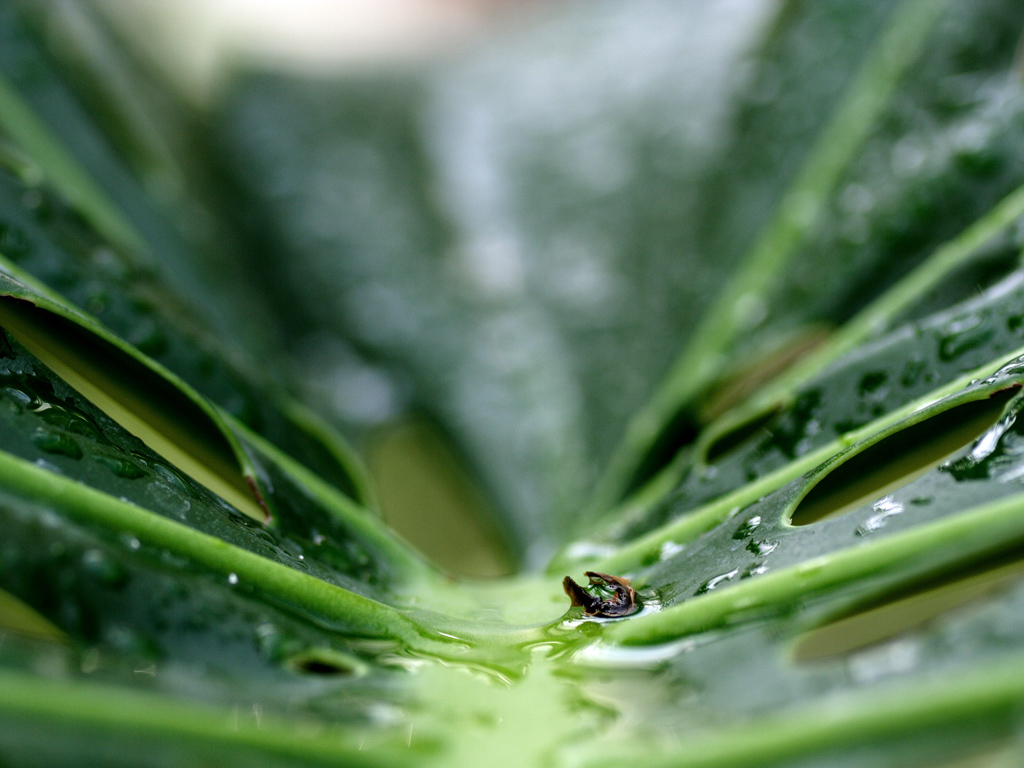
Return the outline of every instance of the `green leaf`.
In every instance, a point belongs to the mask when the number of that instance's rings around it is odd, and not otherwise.
[[[245,219],[260,221],[251,256],[290,331],[309,351],[295,362],[307,368],[332,352],[325,335],[364,353],[375,368],[412,383],[409,407],[439,422],[490,494],[525,563],[537,568],[580,522],[579,508],[626,421],[660,377],[712,293],[728,273],[728,265],[695,252],[693,215],[702,178],[725,153],[730,79],[743,48],[757,33],[768,11],[753,4],[735,13],[695,6],[589,11],[582,6],[519,38],[428,73],[398,73],[323,83],[254,74],[242,80],[221,110],[218,152],[233,169]],[[615,61],[636,62],[644,36],[664,36],[632,88],[622,83]],[[638,29],[636,50],[623,46],[619,36],[623,23]],[[587,94],[573,112],[558,88]],[[333,382],[345,374],[345,358],[327,372]],[[716,35],[717,46],[701,47],[701,35]]]
[[[129,343],[158,360],[231,413],[302,460],[359,502],[371,499],[364,474],[350,449],[326,426],[309,417],[276,385],[254,374],[255,364],[238,348],[225,343],[213,328],[214,313],[192,256],[186,255],[184,244],[171,233],[65,85],[56,80],[49,64],[7,7],[3,29],[12,38],[0,68],[25,79],[26,99],[6,85],[3,97],[9,106],[0,136],[4,143],[0,173],[0,197],[4,204],[2,256],[99,319]],[[134,223],[105,196],[112,189],[139,224]],[[78,151],[77,157],[60,148],[57,132]],[[52,119],[49,126],[32,110],[33,102]],[[154,265],[152,252],[158,248],[163,262]],[[88,168],[104,182],[103,188],[90,176]],[[200,298],[206,298],[203,311],[196,310]]]
[[[1024,204],[1024,86],[1012,74],[1024,11],[1011,0],[828,2],[774,6],[659,3],[625,9],[594,3],[554,11],[497,44],[412,73],[321,82],[250,73],[205,124],[167,94],[147,98],[141,69],[126,50],[88,53],[86,40],[119,45],[89,11],[30,4],[0,9],[0,439],[0,760],[18,765],[344,765],[501,766],[990,765],[1019,763],[1024,647],[1024,273],[1020,259]],[[518,547],[523,572],[493,580],[452,579],[442,569],[477,557],[489,505]],[[560,586],[586,569],[632,580],[637,611],[608,620],[572,606]],[[456,554],[433,565],[380,520],[374,500],[394,504]],[[196,264],[218,237],[252,261],[218,268],[221,281],[252,271],[248,288],[208,285]],[[186,237],[165,223],[195,205],[220,214],[215,236]],[[268,334],[237,332],[237,295],[263,296]],[[56,19],[84,24],[57,57],[51,55]],[[280,335],[273,361],[241,352],[253,337]],[[177,192],[154,202],[145,192],[162,172],[177,178]],[[367,451],[378,489],[335,425]]]
[[[777,35],[786,47],[772,50],[755,82],[737,139],[738,169],[727,167],[715,188],[724,187],[711,213],[711,237],[704,247],[717,252],[748,248],[741,268],[650,404],[638,414],[604,485],[612,489],[625,481],[618,475],[642,461],[626,490],[632,490],[668,462],[680,419],[704,426],[724,409],[720,392],[710,397],[706,388],[746,375],[751,367],[772,365],[771,356],[804,327],[825,328],[844,323],[893,283],[1018,186],[1020,159],[1014,134],[1019,129],[1020,87],[1005,75],[1016,44],[1014,10],[1000,4],[953,4],[944,14],[937,3],[905,3],[888,19],[889,30],[845,89],[828,125],[796,170],[778,166],[810,143],[807,134],[788,136],[788,141],[761,144],[755,137],[772,131],[776,122],[792,133],[809,119],[786,111],[791,102],[781,97],[764,106],[758,103],[766,82],[792,66],[798,76],[816,64],[800,58],[804,46],[820,57],[829,48],[808,42],[824,19],[835,21],[840,12],[818,17],[814,9],[793,10]],[[916,149],[927,154],[927,165],[901,171],[900,158]],[[996,254],[986,254],[990,283],[1009,268]],[[762,209],[778,195],[782,200],[770,219]],[[973,85],[969,93],[956,85],[967,78]],[[969,148],[964,141],[972,130],[978,140]],[[927,49],[923,34],[937,25]],[[1006,30],[995,39],[989,36],[992,29]],[[798,90],[791,100],[809,96]],[[961,273],[962,285],[974,277]],[[765,166],[775,173],[765,181]],[[749,229],[760,222],[760,234]]]
[[[765,295],[817,224],[824,201],[830,197],[856,153],[868,137],[910,65],[915,61],[944,5],[924,0],[898,4],[885,30],[863,61],[840,101],[784,193],[775,210],[709,311],[649,404],[636,417],[626,438],[627,450],[648,452],[662,424],[699,394],[716,377],[723,364],[722,357],[740,334],[748,331],[763,319]]]

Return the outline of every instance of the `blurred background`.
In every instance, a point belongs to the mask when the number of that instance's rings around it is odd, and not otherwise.
[[[891,0],[647,0],[635,3],[468,0],[93,0],[92,4],[53,0],[42,20],[52,50],[79,69],[105,72],[106,93],[92,94],[127,130],[118,149],[191,247],[202,279],[183,285],[226,336],[240,340],[262,374],[324,416],[359,448],[375,478],[386,519],[452,573],[489,576],[543,564],[561,545],[585,534],[599,511],[623,502],[686,450],[700,430],[781,368],[824,338],[1017,184],[1024,166],[1017,54],[1022,9],[1008,0],[953,1],[860,145],[836,166],[836,181],[794,213],[798,235],[778,275],[731,307],[738,331],[709,386],[662,419],[650,444],[623,463],[623,440],[738,265],[757,244],[804,165],[827,153],[839,108],[858,85],[858,72],[899,4]],[[1006,241],[935,291],[934,306],[945,306],[993,283],[1017,264],[1017,244]],[[107,57],[132,59],[134,81]]]
[[[738,61],[771,17],[775,3],[759,0],[641,4],[416,0],[164,3],[153,0],[97,0],[96,6],[131,47],[209,121],[218,157],[237,186],[235,214],[254,235],[239,263],[282,330],[269,347],[284,347],[308,399],[361,445],[380,490],[385,517],[427,552],[459,573],[498,574],[518,562],[542,564],[556,547],[551,534],[570,525],[626,424],[667,367],[722,270],[715,262],[687,266],[678,249],[687,247],[679,213],[695,204],[694,181],[707,168],[720,138],[728,100],[713,94],[733,90],[746,73]]]
[[[112,25],[121,30],[155,66],[191,100],[209,105],[227,85],[231,72],[241,69],[276,70],[302,76],[341,76],[355,69],[377,68],[398,63],[413,66],[475,44],[493,34],[519,26],[557,4],[552,0],[302,0],[284,3],[279,0],[186,0],[169,4],[158,0],[96,0],[95,4]]]

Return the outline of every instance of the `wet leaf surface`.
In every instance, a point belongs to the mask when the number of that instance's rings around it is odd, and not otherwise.
[[[126,501],[219,538],[349,588],[368,589],[376,595],[392,581],[385,556],[325,506],[324,501],[253,446],[246,447],[247,466],[235,463],[236,482],[248,493],[257,492],[271,515],[265,526],[255,522],[154,451],[63,381],[22,347],[15,337],[6,333],[3,346],[4,451],[42,467],[77,480],[122,501]],[[214,435],[226,425],[218,425],[198,409],[191,411],[176,404],[177,419],[193,418],[193,422],[184,426],[193,433]],[[8,278],[4,287],[16,295],[32,297],[32,292]],[[132,372],[127,359],[118,361],[122,375]],[[93,355],[103,354],[102,339],[94,340]],[[253,489],[249,488],[243,474],[250,474]],[[153,386],[144,379],[137,386]],[[175,384],[164,382],[171,393]],[[198,442],[189,450],[200,451]],[[83,339],[90,333],[82,327]]]
[[[914,401],[941,386],[1024,345],[1024,331],[1018,319],[1024,295],[1024,273],[1015,272],[985,294],[931,316],[904,325],[858,349],[792,393],[790,406],[772,415],[760,428],[720,457],[692,466],[678,486],[654,507],[617,521],[611,529],[612,540],[628,541],[756,479],[761,478],[867,424]]]
[[[60,632],[32,635],[0,620],[0,757],[16,765],[168,765],[200,759],[225,765],[620,766],[837,766],[1017,764],[1024,678],[1024,421],[1024,275],[1020,265],[1021,88],[1013,57],[1024,19],[1017,2],[871,3],[785,3],[776,18],[757,4],[656,3],[627,11],[608,5],[568,7],[487,49],[386,81],[306,82],[264,75],[240,80],[213,128],[232,185],[236,245],[257,255],[255,274],[310,397],[324,381],[343,382],[333,417],[358,436],[413,407],[433,416],[480,474],[533,571],[486,583],[444,579],[367,510],[371,496],[345,447],[218,341],[206,314],[188,309],[191,243],[168,230],[129,173],[146,141],[104,149],[102,99],[78,104],[40,40],[48,33],[0,10],[0,73],[18,97],[0,93],[29,122],[0,130],[0,312],[0,610],[17,600]],[[96,395],[42,359],[62,342],[102,373],[98,388],[141,401],[210,474],[177,466],[141,428],[123,426]],[[710,340],[692,383],[669,371],[692,333]],[[56,165],[22,129],[37,117],[77,165]],[[776,207],[797,189],[815,191],[803,223]],[[733,318],[716,325],[715,300],[752,285]],[[240,512],[216,477],[265,506],[270,518]],[[885,69],[879,41],[907,40],[905,68]],[[847,135],[836,121],[864,97],[871,120]],[[776,252],[748,261],[772,226],[787,231]],[[109,210],[75,194],[92,185],[111,201]],[[655,413],[639,441],[628,426]],[[556,548],[568,544],[546,574],[538,570]],[[849,142],[831,156],[821,136]],[[586,587],[562,575],[586,571]]]

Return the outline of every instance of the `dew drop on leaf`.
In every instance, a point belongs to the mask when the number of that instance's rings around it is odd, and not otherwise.
[[[755,515],[743,522],[737,529],[733,536],[734,539],[741,539],[750,537],[757,529],[761,523],[761,516]]]
[[[32,442],[42,450],[52,454],[60,455],[79,460],[83,455],[82,449],[72,437],[49,429],[40,428],[32,435]]]

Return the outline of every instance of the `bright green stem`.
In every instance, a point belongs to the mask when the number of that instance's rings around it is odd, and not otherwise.
[[[28,285],[32,289],[11,295],[21,298],[77,324],[134,359],[174,386],[202,410],[226,440],[238,464],[222,474],[256,477],[251,461],[239,442],[240,436],[278,464],[295,479],[313,492],[325,506],[370,541],[389,559],[389,563],[411,583],[424,578],[429,586],[437,580],[429,577],[435,573],[421,556],[384,526],[382,521],[311,471],[228,415],[197,393],[175,374],[133,348],[96,321],[75,310],[60,295],[48,290],[40,296],[31,295],[39,283],[0,256],[0,269]],[[69,358],[68,366],[57,368],[55,360],[43,355],[41,349],[33,348],[34,353],[60,375],[88,370],[88,362]],[[120,385],[116,372],[105,372],[108,383],[94,391],[93,395],[115,392]],[[226,497],[218,485],[208,482],[209,474],[205,472],[190,475],[238,507],[234,497]],[[68,380],[88,397],[90,392],[83,389],[82,382]],[[175,421],[164,418],[160,423],[173,428]],[[50,351],[59,352],[61,344],[49,344]],[[309,425],[313,418],[298,410]],[[161,452],[150,436],[149,444]],[[152,410],[159,417],[163,415],[157,408]],[[196,446],[191,445],[191,453],[198,453]],[[262,521],[262,514],[250,515]],[[146,435],[136,431],[136,435],[145,439]],[[173,460],[172,456],[165,453],[165,457]]]
[[[597,494],[597,502],[604,510],[622,488],[639,459],[650,447],[663,425],[714,380],[725,360],[726,351],[739,334],[748,329],[752,307],[763,306],[786,265],[811,233],[825,204],[859,148],[863,145],[907,69],[916,59],[946,4],[943,0],[904,0],[894,13],[888,27],[865,60],[780,203],[778,209],[752,247],[651,400],[632,421]]]
[[[377,511],[380,505],[372,479],[358,455],[346,440],[305,405],[289,398],[283,398],[279,407],[293,425],[316,440],[327,450],[348,475],[355,488],[356,500],[364,507]]]
[[[839,748],[879,742],[888,737],[898,737],[911,731],[957,724],[971,718],[991,716],[1016,709],[1024,698],[1024,657],[1015,656],[967,673],[960,671],[909,684],[903,681],[844,696],[838,696],[815,702],[813,706],[785,712],[778,715],[689,738],[676,751],[658,756],[643,756],[645,768],[735,768],[775,764],[824,752],[834,754]],[[620,759],[590,765],[590,768],[618,768],[625,763]]]
[[[465,620],[442,613],[451,607],[446,591],[457,592],[460,587],[443,582],[433,570],[411,550],[403,550],[401,542],[379,527],[379,521],[370,519],[369,532],[377,531],[374,541],[387,548],[404,575],[430,599],[440,610],[400,610],[329,583],[253,553],[129,503],[122,502],[99,491],[43,469],[30,462],[0,451],[0,477],[4,477],[5,489],[48,504],[71,517],[133,535],[143,542],[170,551],[225,577],[234,574],[238,582],[333,624],[347,636],[400,640],[406,647],[439,656],[466,652],[452,650],[453,643],[474,646],[517,645],[546,640],[546,623],[521,626]],[[314,485],[314,492],[337,494],[336,502],[352,504],[341,493],[294,462],[298,480]],[[353,507],[364,518],[366,512]],[[528,592],[521,599],[531,599]]]
[[[413,646],[422,645],[430,632],[395,609],[242,549],[129,503],[120,501],[89,487],[41,468],[27,461],[0,451],[0,476],[10,491],[50,505],[73,518],[102,525],[111,530],[132,534],[145,543],[170,551],[225,577],[233,573],[239,582],[314,614],[324,620],[337,623],[349,635],[401,640]]]
[[[918,526],[910,530],[819,557],[693,598],[655,614],[609,626],[605,634],[609,641],[627,644],[648,644],[664,642],[689,634],[725,625],[759,613],[794,604],[822,590],[869,578],[915,561],[925,562],[934,552],[953,551],[965,557],[974,557],[1012,543],[1024,541],[1024,495],[1018,494],[935,522]]]
[[[1024,185],[1008,195],[984,216],[936,251],[931,257],[889,289],[886,293],[851,319],[829,339],[827,343],[785,373],[743,410],[756,411],[766,404],[776,402],[784,392],[789,392],[865,340],[888,327],[899,314],[936,285],[954,269],[974,255],[1024,215]]]
[[[752,399],[709,426],[701,435],[700,444],[705,449],[721,435],[792,396],[794,390],[862,342],[887,328],[898,315],[947,276],[950,272],[969,260],[1024,215],[1024,185],[1009,194],[981,218],[953,239],[945,243],[930,257],[849,321],[829,338],[828,342],[775,379]],[[645,498],[656,502],[673,487],[682,468],[673,462],[629,498],[627,505],[645,504]]]
[[[657,561],[662,548],[666,543],[681,544],[694,539],[727,519],[736,512],[815,467],[849,447],[872,436],[877,438],[865,447],[884,438],[883,432],[907,417],[918,414],[917,422],[929,416],[922,411],[930,404],[961,391],[973,381],[987,377],[1010,361],[1024,354],[1023,346],[979,368],[968,372],[959,378],[851,432],[728,494],[661,526],[634,540],[619,550],[595,563],[585,563],[589,568],[611,573],[626,573]]]
[[[1024,185],[1006,197],[984,216],[952,240],[943,245],[928,259],[852,319],[832,336],[826,344],[777,378],[751,400],[709,426],[701,435],[698,450],[699,455],[720,436],[782,402],[790,401],[798,388],[860,343],[888,327],[899,314],[956,268],[968,260],[1024,215]],[[674,487],[685,465],[673,462],[630,497],[621,507],[649,507],[658,501]],[[616,519],[614,512],[608,518]]]
[[[151,693],[86,682],[70,682],[0,670],[0,712],[5,719],[25,718],[50,724],[56,737],[66,738],[68,729],[76,726],[93,731],[120,733],[126,738],[146,742],[162,738],[187,747],[250,748],[299,760],[304,764],[359,766],[398,765],[394,746],[362,753],[354,736],[337,729],[325,730],[321,724],[280,720],[263,714],[257,721],[248,710],[220,709],[194,702],[182,703]]]
[[[49,183],[53,185],[68,202],[85,216],[100,234],[129,256],[140,257],[144,249],[143,240],[87,173],[63,146],[5,78],[0,77],[0,129],[9,135],[44,173]]]

